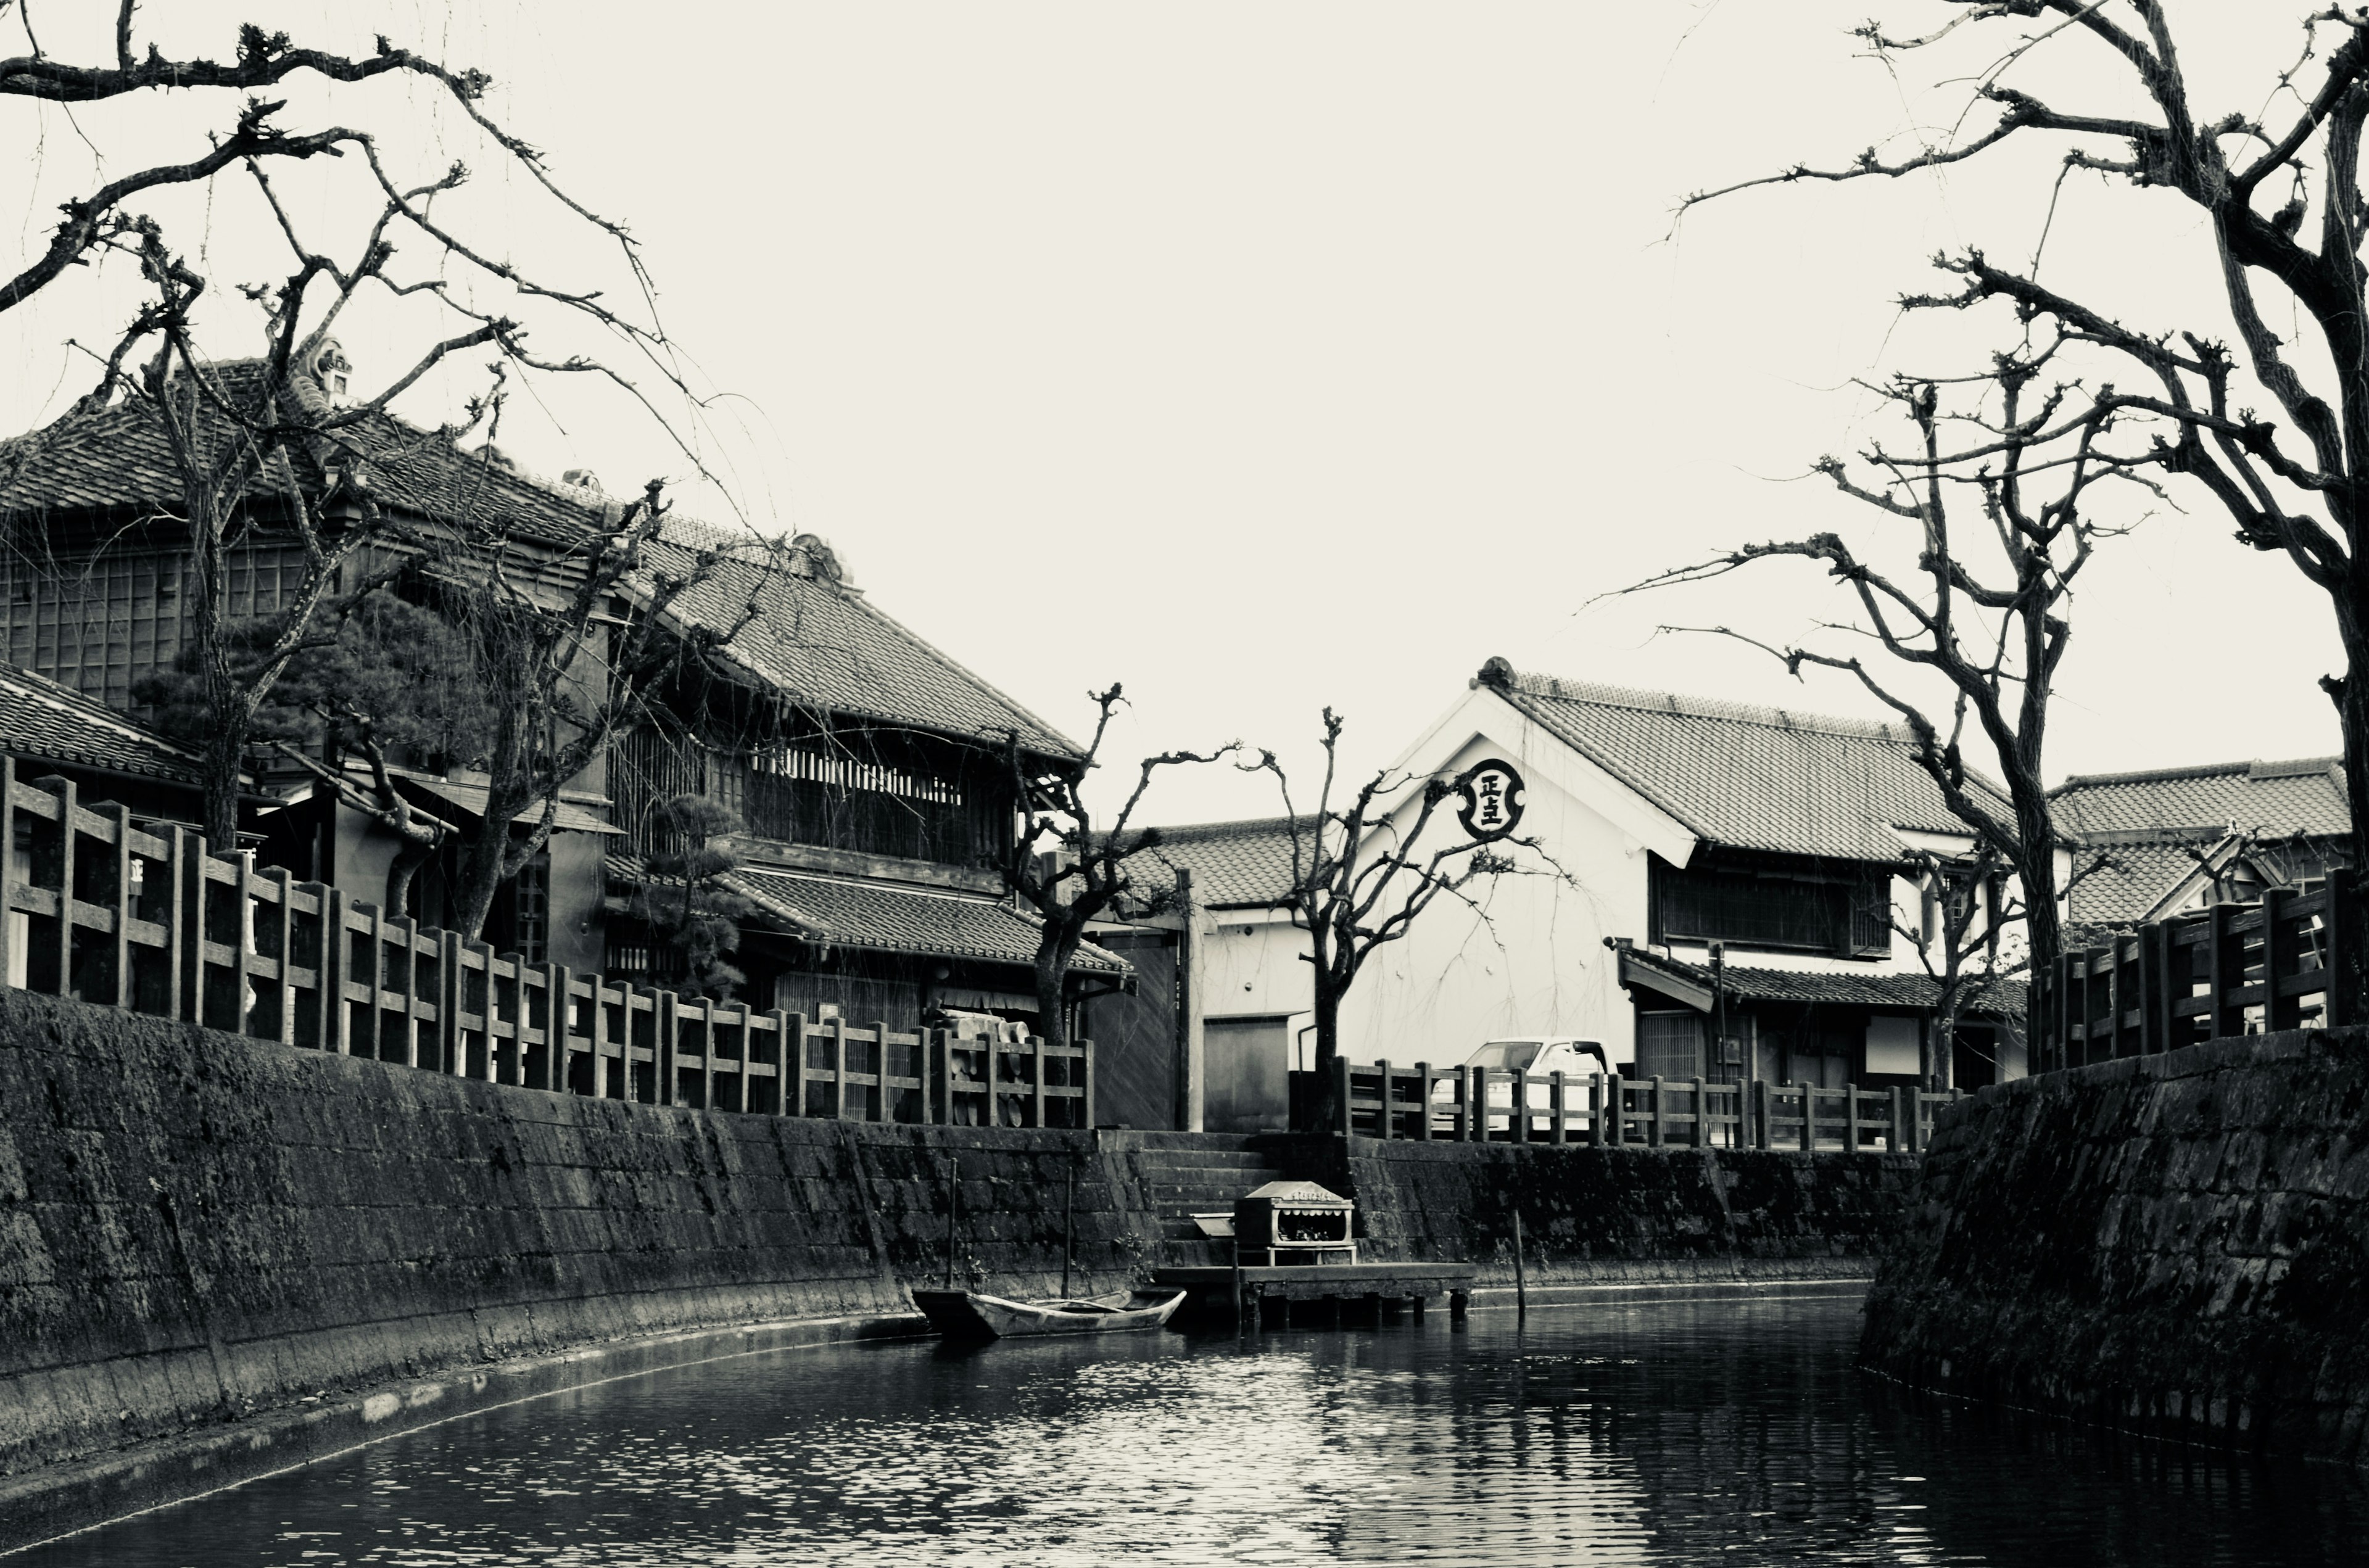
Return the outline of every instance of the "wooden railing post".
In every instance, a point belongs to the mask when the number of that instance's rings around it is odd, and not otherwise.
[[[1914,1132],[1916,1122],[1916,1102],[1903,1098],[1919,1093],[1920,1090],[1894,1085],[1892,1090],[1890,1113],[1891,1126],[1888,1134],[1888,1148],[1891,1152],[1914,1151]]]
[[[131,1012],[133,1001],[132,986],[132,948],[128,927],[135,910],[131,889],[132,821],[128,806],[110,802],[97,807],[98,812],[111,819],[114,830],[113,901],[116,916],[112,947],[112,962],[115,993],[109,1003],[119,1011]]]
[[[836,1120],[846,1120],[846,1044],[844,1017],[836,1015],[830,1021],[830,1069],[832,1076],[830,1092],[831,1117]],[[991,1057],[989,1064],[991,1080],[993,1064]],[[993,1098],[990,1093],[989,1104],[992,1113]],[[993,1117],[990,1113],[988,1125],[993,1125]]]
[[[1660,1148],[1665,1145],[1667,1128],[1665,1087],[1663,1075],[1656,1074],[1651,1076],[1652,1113],[1649,1139],[1652,1147]]]
[[[1333,1061],[1336,1110],[1336,1131],[1345,1139],[1353,1133],[1354,1120],[1351,1094],[1352,1079],[1349,1063],[1345,1058],[1336,1055]]]
[[[2363,965],[2359,902],[2362,885],[2360,872],[2349,867],[2332,870],[2328,877],[2326,921],[2329,974],[2325,1015],[2329,1027],[2353,1026],[2364,1022],[2360,1013],[2360,994]]]
[[[1753,1147],[1766,1151],[1772,1148],[1772,1131],[1770,1124],[1772,1106],[1771,1088],[1768,1082],[1755,1078],[1751,1083],[1753,1105],[1754,1133]]]
[[[1564,1145],[1568,1140],[1566,1119],[1566,1075],[1562,1070],[1555,1070],[1550,1075],[1550,1105],[1552,1121],[1550,1141],[1556,1145]]]
[[[1588,1093],[1589,1124],[1589,1142],[1591,1147],[1603,1148],[1608,1142],[1606,1123],[1607,1104],[1607,1075],[1601,1071],[1591,1073]],[[1617,1086],[1617,1078],[1612,1082]]]
[[[1529,1140],[1529,1120],[1527,1093],[1529,1079],[1526,1066],[1509,1070],[1509,1120],[1508,1141],[1516,1144],[1524,1143]]]
[[[2227,991],[2242,979],[2242,966],[2232,963],[2229,952],[2231,905],[2214,904],[2208,911],[2209,927],[2208,978],[2211,1005],[2206,1013],[2209,1039],[2243,1032],[2241,1012],[2235,1030],[2228,1027]]]
[[[77,797],[75,784],[65,779],[42,780],[58,803],[59,862],[59,911],[55,933],[57,973],[56,995],[69,998],[74,994],[72,967],[74,892],[76,881],[76,834],[73,824]]]
[[[1433,1138],[1431,1106],[1432,1106],[1433,1077],[1430,1064],[1426,1061],[1417,1061],[1413,1068],[1418,1082],[1418,1112],[1413,1138],[1417,1141],[1428,1141]]]
[[[2266,1034],[2293,1028],[2299,1007],[2296,1000],[2282,996],[2282,980],[2294,966],[2295,942],[2286,928],[2292,894],[2288,888],[2273,887],[2264,888],[2259,910],[2261,922],[2261,961],[2263,990],[2263,1027]]]
[[[1094,1042],[1091,1038],[1079,1042],[1083,1054],[1078,1060],[1082,1070],[1082,1127],[1090,1130],[1097,1125],[1095,1119],[1095,1056]]]
[[[353,1043],[347,988],[352,944],[348,929],[349,901],[344,891],[325,886],[319,890],[321,950],[318,976],[318,1036],[322,1050],[332,1054],[351,1055]]]
[[[677,1060],[680,1048],[678,999],[672,990],[655,990],[653,1010],[654,1036],[655,1103],[664,1105],[680,1104]]]
[[[1046,1125],[1046,1074],[1047,1063],[1045,1036],[1032,1034],[1032,1127],[1042,1129]]]

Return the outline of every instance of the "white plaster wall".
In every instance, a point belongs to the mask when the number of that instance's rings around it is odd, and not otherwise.
[[[1276,911],[1219,911],[1206,913],[1203,983],[1204,1016],[1210,1017],[1302,1013],[1311,1007],[1312,979],[1310,965],[1299,956],[1306,951],[1306,935]]]
[[[1500,704],[1491,737],[1469,738],[1438,770],[1452,773],[1493,755],[1511,760],[1527,782],[1520,836],[1536,838],[1570,879],[1554,875],[1528,851],[1510,852],[1542,875],[1506,875],[1472,884],[1478,912],[1445,896],[1435,901],[1402,939],[1376,952],[1353,988],[1343,1013],[1343,1051],[1352,1060],[1457,1062],[1486,1039],[1512,1035],[1568,1034],[1600,1040],[1615,1063],[1633,1059],[1633,1013],[1606,937],[1644,937],[1646,848],[1600,812],[1558,785],[1551,775],[1567,771],[1545,750],[1569,751]],[[1453,843],[1463,835],[1450,801],[1441,805],[1420,847]],[[1416,808],[1410,801],[1396,820],[1410,823]]]

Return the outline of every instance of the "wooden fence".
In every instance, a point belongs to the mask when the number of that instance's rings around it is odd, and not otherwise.
[[[2054,1070],[2127,1056],[2162,1052],[2207,1039],[2311,1026],[2332,1026],[2363,1021],[2351,1016],[2363,959],[2352,873],[2340,871],[2322,887],[2307,892],[2269,888],[2260,905],[2222,905],[2115,936],[2108,945],[2067,953],[2034,978],[2031,1001],[2031,1071]]]
[[[1520,1070],[1335,1062],[1335,1132],[1400,1139],[1521,1142],[1611,1147],[1922,1150],[1937,1109],[1962,1097],[1960,1092],[1780,1084],[1758,1080],[1734,1083],[1555,1072],[1535,1077]]]
[[[66,779],[18,780],[16,759],[1,759],[0,774],[0,980],[27,989],[282,1043],[516,1085],[646,1103],[857,1120],[1039,1127],[1093,1126],[1093,1046],[965,1040],[943,1030],[910,1033],[678,996],[521,958],[349,899],[339,890],[254,866],[251,853],[211,853],[202,835],[182,826],[143,831],[120,804],[83,804]]]

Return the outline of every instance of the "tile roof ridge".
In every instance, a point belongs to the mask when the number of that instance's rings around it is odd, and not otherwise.
[[[1229,819],[1177,824],[1150,824],[1143,830],[1158,830],[1164,842],[1178,842],[1180,835],[1197,835],[1219,836],[1228,832],[1242,833],[1264,830],[1282,830],[1296,822],[1304,827],[1312,826],[1316,819],[1314,813],[1249,818]]]
[[[862,889],[931,896],[956,901],[1003,906],[1003,897],[978,891],[906,882],[891,878],[876,878],[794,867],[740,864],[727,875],[752,875],[817,882]]]
[[[1538,672],[1518,671],[1504,666],[1501,679],[1493,680],[1488,667],[1473,683],[1539,699],[1660,713],[1799,732],[1879,740],[1899,745],[1914,745],[1914,738],[1906,727],[1888,722],[1803,712],[1680,693],[1581,681]]]
[[[2168,768],[2069,776],[2049,792],[2051,798],[2079,789],[2217,777],[2244,777],[2254,782],[2331,774],[2344,760],[2339,755],[2279,761],[2250,760],[2180,765]]]

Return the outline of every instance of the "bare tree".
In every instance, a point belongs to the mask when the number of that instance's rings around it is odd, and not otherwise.
[[[2008,927],[2022,919],[2023,910],[2003,885],[2008,865],[1994,845],[1984,842],[1969,857],[1949,856],[1928,849],[1913,852],[1908,861],[1928,900],[1922,919],[1912,924],[1894,918],[1892,928],[1909,943],[1937,990],[1923,1045],[1920,1075],[1924,1090],[1939,1091],[1949,1086],[1948,1056],[1968,1007],[2024,959],[2005,940]]]
[[[1083,794],[1088,775],[1096,766],[1114,715],[1122,703],[1122,687],[1116,683],[1089,696],[1098,708],[1095,727],[1084,757],[1075,763],[1047,766],[1025,750],[1016,732],[1008,741],[1008,763],[1023,820],[999,867],[1006,887],[1038,916],[1040,934],[1033,966],[1041,1034],[1054,1046],[1068,1043],[1068,976],[1089,926],[1124,903],[1136,912],[1155,912],[1161,894],[1141,898],[1131,862],[1156,850],[1162,841],[1158,828],[1136,830],[1131,824],[1157,773],[1166,767],[1218,761],[1238,749],[1232,743],[1207,753],[1176,750],[1141,760],[1133,787],[1104,830],[1099,828]]]
[[[1303,814],[1295,801],[1287,770],[1273,751],[1265,751],[1246,769],[1273,775],[1282,798],[1292,860],[1288,897],[1294,923],[1310,940],[1300,957],[1311,965],[1318,1126],[1331,1126],[1333,1064],[1340,1053],[1339,1011],[1364,965],[1378,950],[1405,936],[1417,920],[1442,897],[1463,904],[1486,923],[1488,913],[1470,891],[1476,883],[1503,875],[1530,872],[1504,850],[1526,849],[1560,876],[1569,879],[1534,836],[1469,837],[1435,846],[1426,844],[1442,806],[1459,795],[1459,780],[1383,769],[1358,784],[1342,805],[1334,802],[1341,781],[1337,748],[1345,722],[1328,706],[1322,714],[1324,772],[1312,811]]]
[[[1847,595],[1857,619],[1825,630],[1873,646],[1883,660],[1796,644],[1770,645],[1728,628],[1665,627],[1730,636],[1774,655],[1799,679],[1805,666],[1845,671],[1904,721],[1917,761],[1984,853],[2012,867],[2021,886],[2032,955],[2043,964],[2060,950],[2056,842],[2043,772],[2052,683],[2069,644],[2072,589],[2100,541],[2126,531],[2123,523],[2100,518],[2089,493],[2103,483],[2132,483],[2161,495],[2146,470],[2178,466],[2180,448],[2116,429],[2150,422],[2105,388],[2043,380],[2065,346],[2063,338],[1997,356],[1987,373],[1954,381],[1900,378],[1875,388],[1907,422],[1912,440],[1904,451],[1876,444],[1860,457],[1861,472],[1830,455],[1814,468],[1889,525],[1888,532],[1859,548],[1837,532],[1743,547],[1647,580],[1640,589],[1699,582],[1771,561],[1817,563]],[[1977,741],[1998,766],[2006,797],[1964,761],[1970,720]]]
[[[136,242],[148,221],[126,205],[145,196],[208,183],[218,174],[266,160],[303,160],[362,150],[376,169],[376,147],[371,133],[341,125],[296,133],[273,123],[285,104],[256,96],[302,75],[352,86],[380,76],[406,76],[427,84],[456,105],[504,154],[583,218],[608,232],[631,251],[624,229],[581,208],[553,184],[541,153],[495,122],[484,107],[493,79],[475,68],[451,68],[379,38],[371,55],[349,56],[297,45],[287,33],[240,26],[231,60],[167,57],[151,42],[143,52],[134,35],[135,0],[116,0],[113,61],[82,63],[52,57],[41,47],[29,6],[19,0],[0,0],[0,18],[13,9],[29,52],[0,59],[0,97],[81,109],[167,92],[217,95],[235,107],[226,128],[208,134],[205,146],[191,146],[186,158],[157,158],[63,203],[61,220],[40,250],[0,281],[0,311],[10,310],[106,248]]]
[[[2163,0],[1990,0],[1941,6],[1942,26],[1899,36],[1879,19],[1858,29],[1858,39],[1894,73],[1928,60],[1935,80],[1972,80],[1974,107],[1966,133],[1891,161],[1871,150],[1830,170],[1803,166],[1690,198],[1688,205],[1757,185],[1898,176],[1969,162],[2005,143],[2041,136],[2068,146],[2057,185],[2077,171],[2182,199],[2201,220],[2192,231],[2211,246],[2237,351],[2205,322],[2177,331],[2123,326],[2111,300],[2072,298],[2040,281],[2038,263],[2004,267],[1974,247],[1937,262],[1956,281],[1948,292],[1906,299],[1909,309],[1962,311],[2003,301],[2018,317],[2135,375],[2141,390],[2099,392],[2102,408],[2145,412],[2169,429],[2165,467],[2199,485],[2233,521],[2240,543],[2283,555],[2329,600],[2346,664],[2322,681],[2341,719],[2355,865],[2369,865],[2369,316],[2364,316],[2363,243],[2369,241],[2369,204],[2359,177],[2363,127],[2369,124],[2369,10],[2324,7],[2301,20],[2300,58],[2236,109],[2219,112],[2196,101]],[[2007,77],[2041,55],[2068,66],[2089,101],[2066,106],[2008,84]],[[2128,256],[2121,274],[2163,271],[2167,259],[2154,251]],[[2268,394],[2289,429],[2246,407],[2252,388]],[[2311,339],[2290,343],[2270,324],[2293,320]]]

